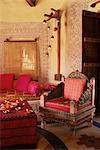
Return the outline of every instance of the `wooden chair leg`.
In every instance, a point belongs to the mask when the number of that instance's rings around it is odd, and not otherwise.
[[[76,127],[70,127],[71,134],[72,136],[76,136]]]
[[[42,117],[41,120],[41,128],[46,128],[46,122]]]

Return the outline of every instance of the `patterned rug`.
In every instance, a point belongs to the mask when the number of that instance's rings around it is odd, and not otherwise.
[[[39,134],[41,134],[42,135],[40,139],[39,140],[39,144],[37,146],[37,150],[55,150],[55,149],[59,150],[63,150],[67,148],[67,150],[100,150],[100,130],[98,126],[94,126],[94,124],[92,127],[84,128],[77,131],[76,135],[72,135],[69,129],[67,129],[69,128],[65,126],[57,127],[59,126],[52,127],[54,126],[50,127],[49,125],[46,129],[40,129],[38,130]],[[55,139],[58,138],[59,138],[59,143],[57,143]],[[43,137],[49,141],[47,142],[48,141],[44,141]],[[42,149],[42,144],[44,145]]]
[[[94,148],[97,150],[97,149],[100,150],[100,138],[96,138],[95,136],[89,136],[85,134],[84,135],[80,135],[82,136],[78,139],[80,141],[76,143],[80,145],[83,145],[83,143],[86,147],[91,148],[93,147]]]
[[[91,148],[93,147],[94,148],[97,150],[97,149],[100,150],[100,137],[90,136],[89,136],[85,134],[83,134],[83,136],[82,134],[78,140],[80,140],[76,143],[80,145],[81,145],[85,144],[83,145],[86,145],[86,147]],[[93,125],[97,127],[98,128],[100,128],[100,122],[99,121],[95,119],[94,121],[93,119]],[[99,130],[99,132],[100,132],[100,131]]]

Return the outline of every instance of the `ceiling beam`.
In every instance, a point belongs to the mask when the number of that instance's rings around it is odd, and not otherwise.
[[[32,7],[36,6],[36,5],[38,1],[39,0],[26,0],[27,3]]]

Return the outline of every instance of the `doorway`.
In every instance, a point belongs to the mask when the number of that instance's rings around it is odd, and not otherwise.
[[[83,9],[82,16],[82,72],[88,76],[89,78],[94,77],[95,77],[96,84],[95,89],[95,100],[96,110],[96,114],[100,114],[100,13],[91,12],[84,10]]]

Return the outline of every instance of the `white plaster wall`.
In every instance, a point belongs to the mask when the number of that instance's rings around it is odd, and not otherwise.
[[[65,43],[65,71],[66,69],[65,74],[66,77],[70,72],[77,70],[82,71],[82,10],[84,10],[95,11],[96,8],[96,12],[97,12],[97,6],[95,9],[92,9],[90,6],[91,3],[95,2],[95,0],[81,0],[83,1],[79,0],[73,0],[72,3],[67,3],[67,7],[65,9],[65,19],[66,21],[65,32],[64,32],[66,37],[65,38],[66,42]],[[98,11],[99,9],[100,4],[97,4],[99,5]]]
[[[27,0],[0,0],[0,9],[2,12],[2,18],[1,16],[0,21],[13,22],[40,22],[42,21],[44,17],[44,13],[48,13],[50,12],[50,8],[52,8],[52,7],[56,9],[59,9],[66,0],[39,0],[36,6],[37,7],[30,7],[26,1]]]

